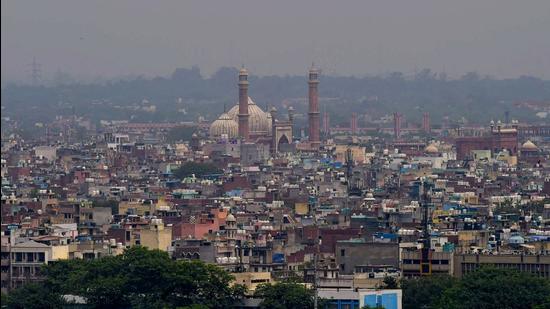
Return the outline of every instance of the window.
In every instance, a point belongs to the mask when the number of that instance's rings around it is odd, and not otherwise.
[[[429,273],[430,271],[430,265],[428,264],[422,264],[421,269],[422,267],[422,273]]]
[[[341,249],[340,251],[340,255],[343,256],[345,256],[345,249]]]
[[[26,259],[27,262],[34,262],[34,254],[32,253],[27,253],[26,256],[27,256]]]
[[[23,253],[18,252],[18,253],[15,254],[15,260],[18,262],[22,262],[23,258]]]

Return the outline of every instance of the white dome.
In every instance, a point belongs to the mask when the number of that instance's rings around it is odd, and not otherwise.
[[[238,136],[238,123],[230,117],[227,113],[223,113],[218,119],[211,124],[209,132],[211,137],[215,137],[218,138],[225,134],[230,138],[234,138]]]
[[[423,150],[427,153],[438,153],[439,151],[436,145],[432,143],[432,144],[429,145]]]
[[[226,218],[226,222],[236,222],[236,219],[233,214],[230,213]]]
[[[250,135],[268,135],[271,131],[271,116],[255,104],[249,96],[248,98],[249,127]],[[238,117],[239,107],[238,103],[227,112],[228,116],[238,123]]]

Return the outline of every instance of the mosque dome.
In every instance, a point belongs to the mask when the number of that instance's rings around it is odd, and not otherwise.
[[[255,104],[249,96],[248,98],[249,127],[250,135],[268,135],[271,130],[271,116]],[[238,103],[227,112],[228,116],[236,123],[238,123],[238,119],[239,107]]]
[[[429,145],[423,150],[427,153],[434,154],[439,152],[439,151],[436,145],[432,143],[432,144]]]
[[[539,149],[538,148],[534,143],[529,140],[522,145],[522,150],[530,150],[534,151]]]
[[[238,134],[238,123],[231,117],[227,113],[223,113],[220,117],[211,124],[209,132],[211,137],[220,137],[225,134],[230,138],[235,138]]]

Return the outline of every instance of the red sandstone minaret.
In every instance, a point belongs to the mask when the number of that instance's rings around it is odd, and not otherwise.
[[[394,112],[394,137],[397,139],[401,137],[401,126],[402,116],[401,114],[396,112],[395,114]]]
[[[320,145],[320,116],[318,100],[318,86],[319,82],[318,78],[319,72],[313,65],[309,71],[309,77],[308,81],[309,89],[309,141],[313,149],[318,149]]]
[[[424,112],[423,117],[423,124],[422,126],[424,131],[428,133],[432,132],[431,131],[430,120],[429,114],[428,112]]]
[[[357,113],[353,112],[352,114],[351,123],[351,131],[352,135],[356,135],[357,133],[358,126],[357,125]]]
[[[249,141],[249,127],[248,98],[248,74],[247,70],[243,67],[239,72],[239,83],[238,81],[239,89],[239,102],[238,125],[239,136],[243,142]]]
[[[326,111],[324,114],[324,131],[325,135],[328,135],[330,130],[329,114]]]

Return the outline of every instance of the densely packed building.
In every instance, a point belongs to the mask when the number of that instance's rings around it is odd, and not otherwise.
[[[396,113],[394,126],[376,129],[382,134],[371,135],[372,128],[361,127],[353,114],[350,128],[330,128],[328,115],[324,116],[324,131],[321,136],[318,92],[319,72],[313,67],[309,72],[308,138],[297,137],[292,106],[287,109],[287,117],[279,117],[275,108],[264,112],[248,95],[248,72],[243,67],[238,76],[239,103],[211,123],[152,124],[110,123],[88,129],[81,141],[67,136],[24,141],[16,136],[8,136],[2,140],[2,228],[1,287],[5,292],[27,282],[41,280],[40,266],[62,259],[93,259],[122,253],[125,248],[139,245],[168,252],[174,259],[195,259],[214,264],[234,273],[237,283],[245,284],[252,291],[261,283],[296,277],[318,288],[322,297],[347,298],[350,302],[380,285],[383,279],[447,274],[459,277],[486,264],[519,270],[550,278],[550,139],[547,131],[527,136],[528,126],[515,121],[455,131],[431,128],[428,113],[424,113],[421,127],[404,128],[401,113]],[[198,129],[189,141],[169,144],[164,138],[170,129],[194,125]],[[76,118],[61,122],[65,132],[74,131],[80,120]],[[196,166],[210,166],[212,170],[204,172]]]

